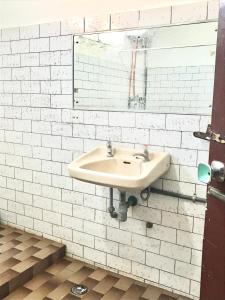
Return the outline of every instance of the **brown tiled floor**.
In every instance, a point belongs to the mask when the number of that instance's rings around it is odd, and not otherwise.
[[[24,232],[10,227],[8,226],[0,225],[0,300],[11,292],[32,278],[37,274],[41,272],[57,260],[65,255],[65,246]]]
[[[161,289],[139,283],[133,280],[107,271],[99,268],[95,268],[82,262],[73,260],[69,258],[63,258],[49,267],[44,271],[6,297],[5,300],[41,300],[57,300],[61,299],[66,300],[76,300],[80,299],[91,300],[158,300],[174,300],[176,299],[183,300],[185,299],[165,291]],[[75,296],[70,293],[71,289],[74,285],[81,283],[87,286],[89,290],[87,294],[80,297]]]
[[[64,254],[65,248],[61,245],[57,243],[42,239],[12,228],[0,225],[0,250],[2,254],[0,254],[0,299],[11,300],[73,300],[85,299],[86,300],[147,300],[186,300],[184,298],[161,289],[140,283],[133,280],[87,264],[67,258],[58,258]],[[89,288],[87,294],[78,297],[71,294],[71,288],[76,284],[82,283]]]

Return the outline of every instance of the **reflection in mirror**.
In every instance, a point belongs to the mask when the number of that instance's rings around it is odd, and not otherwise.
[[[216,22],[202,23],[146,29],[130,30],[118,32],[109,32],[94,34],[85,34],[74,37],[74,108],[101,110],[144,110],[152,112],[160,112],[209,114],[211,110],[213,91],[214,72],[217,30],[217,21]]]

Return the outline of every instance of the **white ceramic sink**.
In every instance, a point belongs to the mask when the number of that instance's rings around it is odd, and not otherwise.
[[[145,161],[141,156],[134,156],[135,153],[140,152],[135,149],[115,148],[113,150],[113,157],[107,157],[107,151],[106,147],[97,147],[73,161],[68,167],[70,176],[80,180],[96,184],[117,188],[122,191],[137,190],[142,190],[155,181],[168,170],[170,165],[170,154],[163,152],[150,152],[150,161]]]

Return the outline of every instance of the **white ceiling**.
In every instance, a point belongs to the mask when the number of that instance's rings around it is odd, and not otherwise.
[[[164,6],[181,4],[183,3],[198,2],[202,1],[204,2],[207,0],[109,0],[37,0],[0,0],[0,28],[19,26],[49,22],[72,18],[74,16],[92,16],[121,11],[145,9]]]

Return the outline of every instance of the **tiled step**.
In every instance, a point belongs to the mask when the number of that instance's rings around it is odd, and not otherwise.
[[[10,293],[27,282],[65,255],[65,246],[60,244],[22,231],[5,225],[0,225],[0,299],[4,298]]]
[[[133,280],[87,264],[83,262],[64,257],[65,253],[65,246],[49,240],[12,228],[8,226],[0,225],[0,299],[9,300],[77,300],[81,299],[88,300],[183,300],[187,299],[164,290],[138,282]],[[88,288],[88,292],[82,296],[74,296],[71,292],[71,288],[76,284],[83,284]]]
[[[187,299],[158,288],[137,282],[132,279],[115,274],[102,269],[93,267],[82,262],[73,260],[69,258],[63,258],[29,281],[9,295],[3,300],[80,300],[78,299],[87,300],[164,300],[183,300]],[[82,296],[75,296],[71,294],[71,288],[76,284],[82,284],[88,287],[88,293]]]

